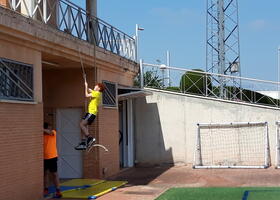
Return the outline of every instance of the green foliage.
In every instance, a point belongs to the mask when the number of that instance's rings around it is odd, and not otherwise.
[[[132,84],[136,87],[141,87],[140,82],[140,73],[138,73],[138,74],[134,79],[134,84]]]
[[[173,86],[171,87],[167,87],[166,90],[176,92],[180,92],[181,91],[179,87],[175,87]]]
[[[192,69],[195,71],[199,71],[197,72],[187,72],[183,75],[182,76],[180,82],[180,89],[185,93],[201,94],[200,95],[206,94],[206,80],[207,82],[208,88],[211,89],[212,87],[211,81],[211,77],[208,75],[206,75],[198,72],[204,72],[203,70],[199,69]]]
[[[144,86],[146,87],[159,88],[157,89],[163,88],[164,85],[162,79],[157,75],[156,75],[151,71],[146,71],[143,78],[144,78]],[[134,86],[136,86],[140,87],[140,74],[138,74],[134,81]]]
[[[243,89],[242,92],[243,93],[242,97],[242,101],[250,102],[251,101],[257,102],[259,104],[269,105],[273,105],[274,106],[279,105],[279,100],[273,98],[262,94],[261,93],[249,90]]]
[[[227,99],[236,100],[238,100],[244,102],[254,102],[258,104],[268,105],[271,106],[271,105],[275,106],[278,104],[279,106],[280,101],[271,97],[261,94],[261,93],[245,89],[242,89],[230,86],[225,86],[226,96]],[[220,91],[220,87],[214,87],[213,86],[212,91],[216,96],[219,96]]]

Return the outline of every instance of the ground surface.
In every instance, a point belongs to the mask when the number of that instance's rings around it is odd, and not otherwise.
[[[204,187],[200,188],[196,187],[197,188],[171,188],[161,195],[155,200],[196,200],[200,199],[207,200],[279,200],[280,190],[278,187],[233,187],[235,188],[229,187]]]
[[[98,200],[154,200],[169,188],[178,187],[253,187],[280,187],[280,169],[268,168],[270,169],[193,169],[188,166],[161,166],[158,167],[133,168],[122,172],[111,179],[114,180],[127,180],[128,184],[124,187],[116,190],[98,198]]]

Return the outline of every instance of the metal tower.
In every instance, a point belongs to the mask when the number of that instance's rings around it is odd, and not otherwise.
[[[238,4],[237,0],[207,0],[207,27],[206,50],[207,48],[206,71],[208,72],[227,75],[236,76],[241,76],[240,57],[239,36],[238,13]],[[236,88],[232,90],[237,90],[240,86],[240,80],[234,79],[229,82],[229,79],[224,77],[214,76],[216,77],[212,77],[212,86],[216,86],[219,90],[218,95],[222,98],[228,98],[227,86],[234,88]],[[232,96],[237,96],[236,91],[231,92]]]

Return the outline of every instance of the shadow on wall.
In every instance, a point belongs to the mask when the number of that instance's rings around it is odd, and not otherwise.
[[[154,179],[165,171],[174,166],[174,162],[172,150],[172,147],[166,147],[164,138],[162,130],[162,126],[160,118],[159,111],[157,103],[147,103],[146,98],[139,98],[134,100],[134,104],[135,116],[134,115],[135,123],[135,162],[137,167],[144,167],[144,169],[135,169],[138,171],[144,182],[146,181],[147,183]],[[153,167],[153,170],[147,170],[151,167]]]
[[[135,119],[135,136],[136,164],[139,166],[144,166],[165,165],[163,164],[173,165],[174,162],[172,152],[172,148],[170,147],[168,148],[165,146],[160,117],[158,108],[157,103],[147,103],[146,98],[139,98],[134,101]]]
[[[172,152],[172,148],[166,148],[164,141],[158,107],[156,103],[147,103],[146,98],[139,98],[134,100],[133,105],[134,105],[135,135],[135,168],[131,168],[126,170],[111,179],[115,180],[127,180],[129,185],[146,185],[155,180],[162,174],[174,165],[174,162]]]

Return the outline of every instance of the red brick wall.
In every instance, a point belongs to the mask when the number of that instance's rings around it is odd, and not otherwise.
[[[94,148],[90,151],[92,152],[84,153],[83,158],[84,158],[83,162],[84,176],[86,178],[101,178],[100,173],[100,159],[102,159],[102,157],[100,157],[100,151],[103,151],[98,148]],[[93,135],[99,143],[99,129],[98,131],[99,123],[99,115],[97,115],[97,117],[92,125],[89,126],[89,131],[91,135]]]
[[[90,133],[96,138],[98,143],[106,146],[110,150],[107,152],[100,148],[94,148],[91,152],[83,154],[83,178],[105,178],[113,175],[119,172],[119,119],[118,108],[105,108],[101,106],[99,112],[95,121],[89,128]],[[75,107],[84,107],[85,101],[83,80],[80,68],[76,69],[64,68],[66,69],[54,70],[55,69],[47,70],[43,70],[43,87],[44,105],[46,110],[54,110],[58,108]],[[98,78],[98,82],[105,80],[125,85],[131,85],[133,81],[130,75],[105,69],[99,69]],[[94,75],[93,70],[87,70],[87,79],[90,87],[93,89]]]
[[[111,176],[119,172],[120,168],[119,163],[120,165],[119,154],[119,114],[118,107],[112,108],[100,107],[98,115],[99,122],[98,127],[98,142],[106,146],[109,150],[109,152],[106,152],[99,148],[99,157],[100,155],[99,164],[99,177],[104,178]],[[125,73],[115,72],[104,69],[98,69],[98,82],[102,82],[104,80],[124,85],[131,85],[133,81],[131,77]]]
[[[4,6],[4,7],[8,6],[8,0],[0,0],[0,5]]]
[[[80,68],[72,69],[74,68],[66,68],[57,70],[53,69],[47,70],[43,70],[43,93],[44,105],[45,119],[49,121],[55,125],[55,113],[56,109],[60,108],[75,107],[79,107],[87,110],[87,102],[85,102],[86,99],[84,95],[84,81],[82,76],[82,72]],[[95,178],[100,177],[100,173],[99,161],[100,157],[98,148],[94,148],[91,152],[83,154],[83,178]],[[89,128],[90,133],[98,140],[98,125],[99,117],[97,117],[95,121]],[[87,78],[88,83],[90,88],[93,88],[93,78],[94,74],[93,70],[86,70]],[[47,115],[52,113],[54,115]]]
[[[42,197],[43,179],[43,136],[42,132],[43,114],[42,105],[40,104],[32,105],[24,104],[4,103],[0,102],[0,181],[0,200],[4,199],[15,200],[19,199],[24,200],[38,199]]]
[[[80,107],[84,107],[85,100],[84,95],[84,83],[82,75],[81,69],[77,68],[78,69],[71,69],[47,70],[43,70],[43,99],[45,107],[54,108]]]
[[[106,152],[102,150],[100,150],[100,158],[101,156],[100,163],[100,176],[105,178],[109,176],[111,176],[119,172],[120,168],[119,167],[119,118],[118,109],[110,108],[101,108],[99,114],[99,139],[100,143],[104,145],[108,148],[109,152]]]

